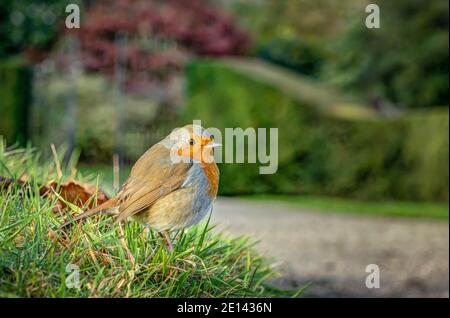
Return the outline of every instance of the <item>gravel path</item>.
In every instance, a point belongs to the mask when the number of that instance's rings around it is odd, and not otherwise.
[[[218,224],[218,229],[228,233],[250,235],[260,241],[256,248],[276,261],[282,276],[273,282],[283,287],[300,287],[311,281],[312,285],[303,295],[307,297],[449,297],[449,221],[352,215],[312,212],[285,203],[249,201],[237,199],[219,198],[215,205],[212,222]],[[365,269],[368,264],[377,264],[380,269],[380,289],[368,289],[365,285],[366,275]]]

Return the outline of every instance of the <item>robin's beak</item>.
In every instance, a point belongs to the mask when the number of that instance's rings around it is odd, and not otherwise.
[[[213,148],[222,146],[222,144],[215,142],[211,142],[204,146],[206,148]]]

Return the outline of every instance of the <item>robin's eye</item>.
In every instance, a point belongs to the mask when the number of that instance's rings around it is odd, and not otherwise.
[[[210,138],[211,141],[215,140],[214,139],[214,135],[211,135]]]
[[[189,143],[191,146],[195,144],[195,142],[192,138],[191,140],[190,138]]]

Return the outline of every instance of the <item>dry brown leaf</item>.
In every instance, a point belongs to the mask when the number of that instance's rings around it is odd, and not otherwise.
[[[40,196],[53,199],[57,196],[57,201],[53,209],[54,212],[59,212],[67,208],[66,202],[73,204],[80,208],[88,208],[90,209],[105,202],[110,198],[106,195],[102,190],[91,184],[78,182],[78,181],[71,180],[60,184],[59,187],[57,182],[53,181],[50,182],[46,185],[40,187]],[[18,180],[13,180],[13,179],[0,176],[0,190],[7,190],[10,186],[15,185],[24,186],[27,182],[28,177],[24,175]],[[90,199],[95,195],[96,199]],[[55,195],[56,192],[58,196]]]
[[[86,207],[90,209],[94,207],[107,201],[108,199],[107,195],[101,190],[90,184],[82,183],[75,181],[69,181],[59,185],[55,182],[51,182],[46,186],[41,188],[41,195],[48,197],[53,197],[52,189],[59,194],[63,201],[58,198],[57,203],[53,209],[56,213],[68,207],[63,200],[69,202],[81,208]],[[96,200],[92,200],[88,203],[89,199],[96,194]]]

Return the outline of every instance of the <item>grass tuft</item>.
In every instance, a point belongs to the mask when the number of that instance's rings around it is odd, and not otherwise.
[[[16,179],[27,179],[25,186],[13,185],[0,190],[0,297],[250,297],[284,295],[281,291],[271,288],[265,281],[276,274],[266,260],[254,251],[248,238],[230,238],[214,232],[207,221],[186,231],[173,232],[174,251],[169,252],[161,238],[148,228],[134,222],[127,222],[115,227],[111,218],[104,215],[94,217],[63,231],[58,228],[65,216],[52,211],[57,199],[42,198],[39,194],[39,186],[58,179],[55,162],[42,162],[40,155],[31,148],[7,150],[0,140],[0,176]],[[63,176],[59,182],[74,174],[73,163],[62,170]],[[77,171],[76,179],[95,183],[95,179],[87,180]],[[61,159],[63,154],[56,154]]]

